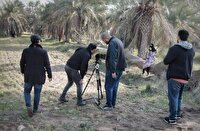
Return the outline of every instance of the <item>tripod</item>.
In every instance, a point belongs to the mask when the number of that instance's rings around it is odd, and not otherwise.
[[[95,63],[95,66],[89,79],[81,95],[83,96],[87,88],[94,73],[96,70],[96,75],[97,89],[97,98],[93,97],[85,99],[83,100],[85,101],[89,100],[94,99],[97,106],[101,105],[100,104],[100,100],[103,99],[103,94],[102,89],[100,76],[99,67],[99,63],[97,60]]]

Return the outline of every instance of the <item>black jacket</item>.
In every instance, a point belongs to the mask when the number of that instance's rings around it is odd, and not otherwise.
[[[91,51],[87,48],[78,48],[67,62],[67,65],[73,69],[78,70],[80,70],[80,74],[82,79],[83,79],[88,69],[88,63],[91,58]]]
[[[193,59],[195,55],[194,49],[192,48],[192,44],[191,44],[187,42],[183,42],[178,44],[177,44],[170,48],[165,58],[164,59],[164,63],[165,65],[169,65],[167,71],[167,79],[174,78],[178,79],[182,79],[186,80],[190,79],[193,65]]]
[[[122,41],[115,37],[112,37],[108,43],[108,48],[106,58],[106,65],[107,69],[108,69],[112,72],[116,72],[116,70],[124,71],[127,65],[126,63],[124,51],[124,43],[123,45]]]
[[[48,56],[47,51],[43,49],[41,45],[37,44],[31,44],[29,47],[29,48],[24,49],[21,58],[20,63],[21,73],[25,74],[24,75],[24,80],[26,83],[37,84],[43,84],[45,83],[46,75],[46,70],[48,74],[48,78],[52,78],[52,73]]]

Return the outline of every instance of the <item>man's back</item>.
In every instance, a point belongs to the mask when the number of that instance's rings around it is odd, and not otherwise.
[[[168,70],[167,73],[167,79],[174,78],[188,80],[191,76],[192,68],[193,64],[193,60],[195,53],[193,48],[191,44],[187,42],[180,42],[182,43],[177,44],[170,48],[168,55],[165,57],[164,62],[165,64],[169,64]]]
[[[87,48],[78,48],[70,58],[67,62],[67,65],[73,69],[78,70],[80,70],[81,77],[83,78],[87,71],[88,67],[88,63],[91,57],[91,51]]]
[[[51,75],[51,70],[48,56],[47,52],[39,45],[32,45],[28,48],[24,49],[20,63],[21,68],[21,72],[24,73],[25,81],[26,82],[32,83],[35,84],[44,84],[45,82],[46,74],[45,76],[45,71],[47,70],[49,78],[51,78],[52,74]]]

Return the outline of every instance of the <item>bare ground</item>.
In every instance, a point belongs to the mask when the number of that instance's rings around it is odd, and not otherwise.
[[[163,122],[163,117],[168,114],[167,99],[164,87],[164,81],[159,80],[154,76],[148,77],[144,77],[140,75],[131,68],[124,74],[120,86],[117,106],[112,112],[105,112],[97,108],[91,99],[85,107],[78,107],[75,105],[76,101],[76,89],[74,85],[70,90],[67,97],[70,101],[60,105],[57,100],[64,87],[67,82],[67,78],[64,69],[65,62],[73,51],[72,47],[65,53],[58,51],[56,47],[47,45],[45,47],[49,52],[50,59],[53,72],[53,82],[46,82],[43,88],[41,102],[41,113],[37,114],[32,118],[29,118],[26,113],[26,110],[23,98],[23,78],[19,68],[19,62],[22,50],[29,45],[25,44],[15,44],[14,39],[3,38],[5,39],[0,39],[0,105],[0,130],[10,131],[21,130],[27,131],[31,130],[35,131],[39,130],[50,131],[62,131],[66,130],[79,131],[90,131],[94,130],[101,131],[110,131],[114,130],[121,131],[153,131],[157,130],[176,131],[200,131],[200,110],[197,108],[193,108],[186,104],[184,104],[183,113],[184,111],[184,118],[178,121],[178,125],[174,126],[169,125]],[[84,97],[87,98],[92,96],[96,96],[96,90],[95,79],[94,77]],[[149,82],[152,87],[156,87],[151,91],[143,90]],[[105,96],[102,102],[102,106],[105,101]],[[92,66],[91,65],[89,73],[91,73]],[[85,81],[86,82],[89,76],[88,74]],[[102,78],[104,77],[104,73],[102,72]]]

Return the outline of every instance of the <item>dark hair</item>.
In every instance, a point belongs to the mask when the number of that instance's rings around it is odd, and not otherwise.
[[[187,40],[189,36],[189,32],[183,29],[184,30],[179,30],[178,35],[181,41],[187,41]]]
[[[33,34],[33,36],[32,34],[30,38],[32,43],[35,44],[40,43],[38,42],[42,40],[41,39],[39,35],[37,34]]]
[[[156,52],[158,50],[155,49],[154,44],[151,43],[150,46],[149,51]]]
[[[97,47],[97,45],[92,43],[90,43],[87,48],[90,50],[96,49]]]

